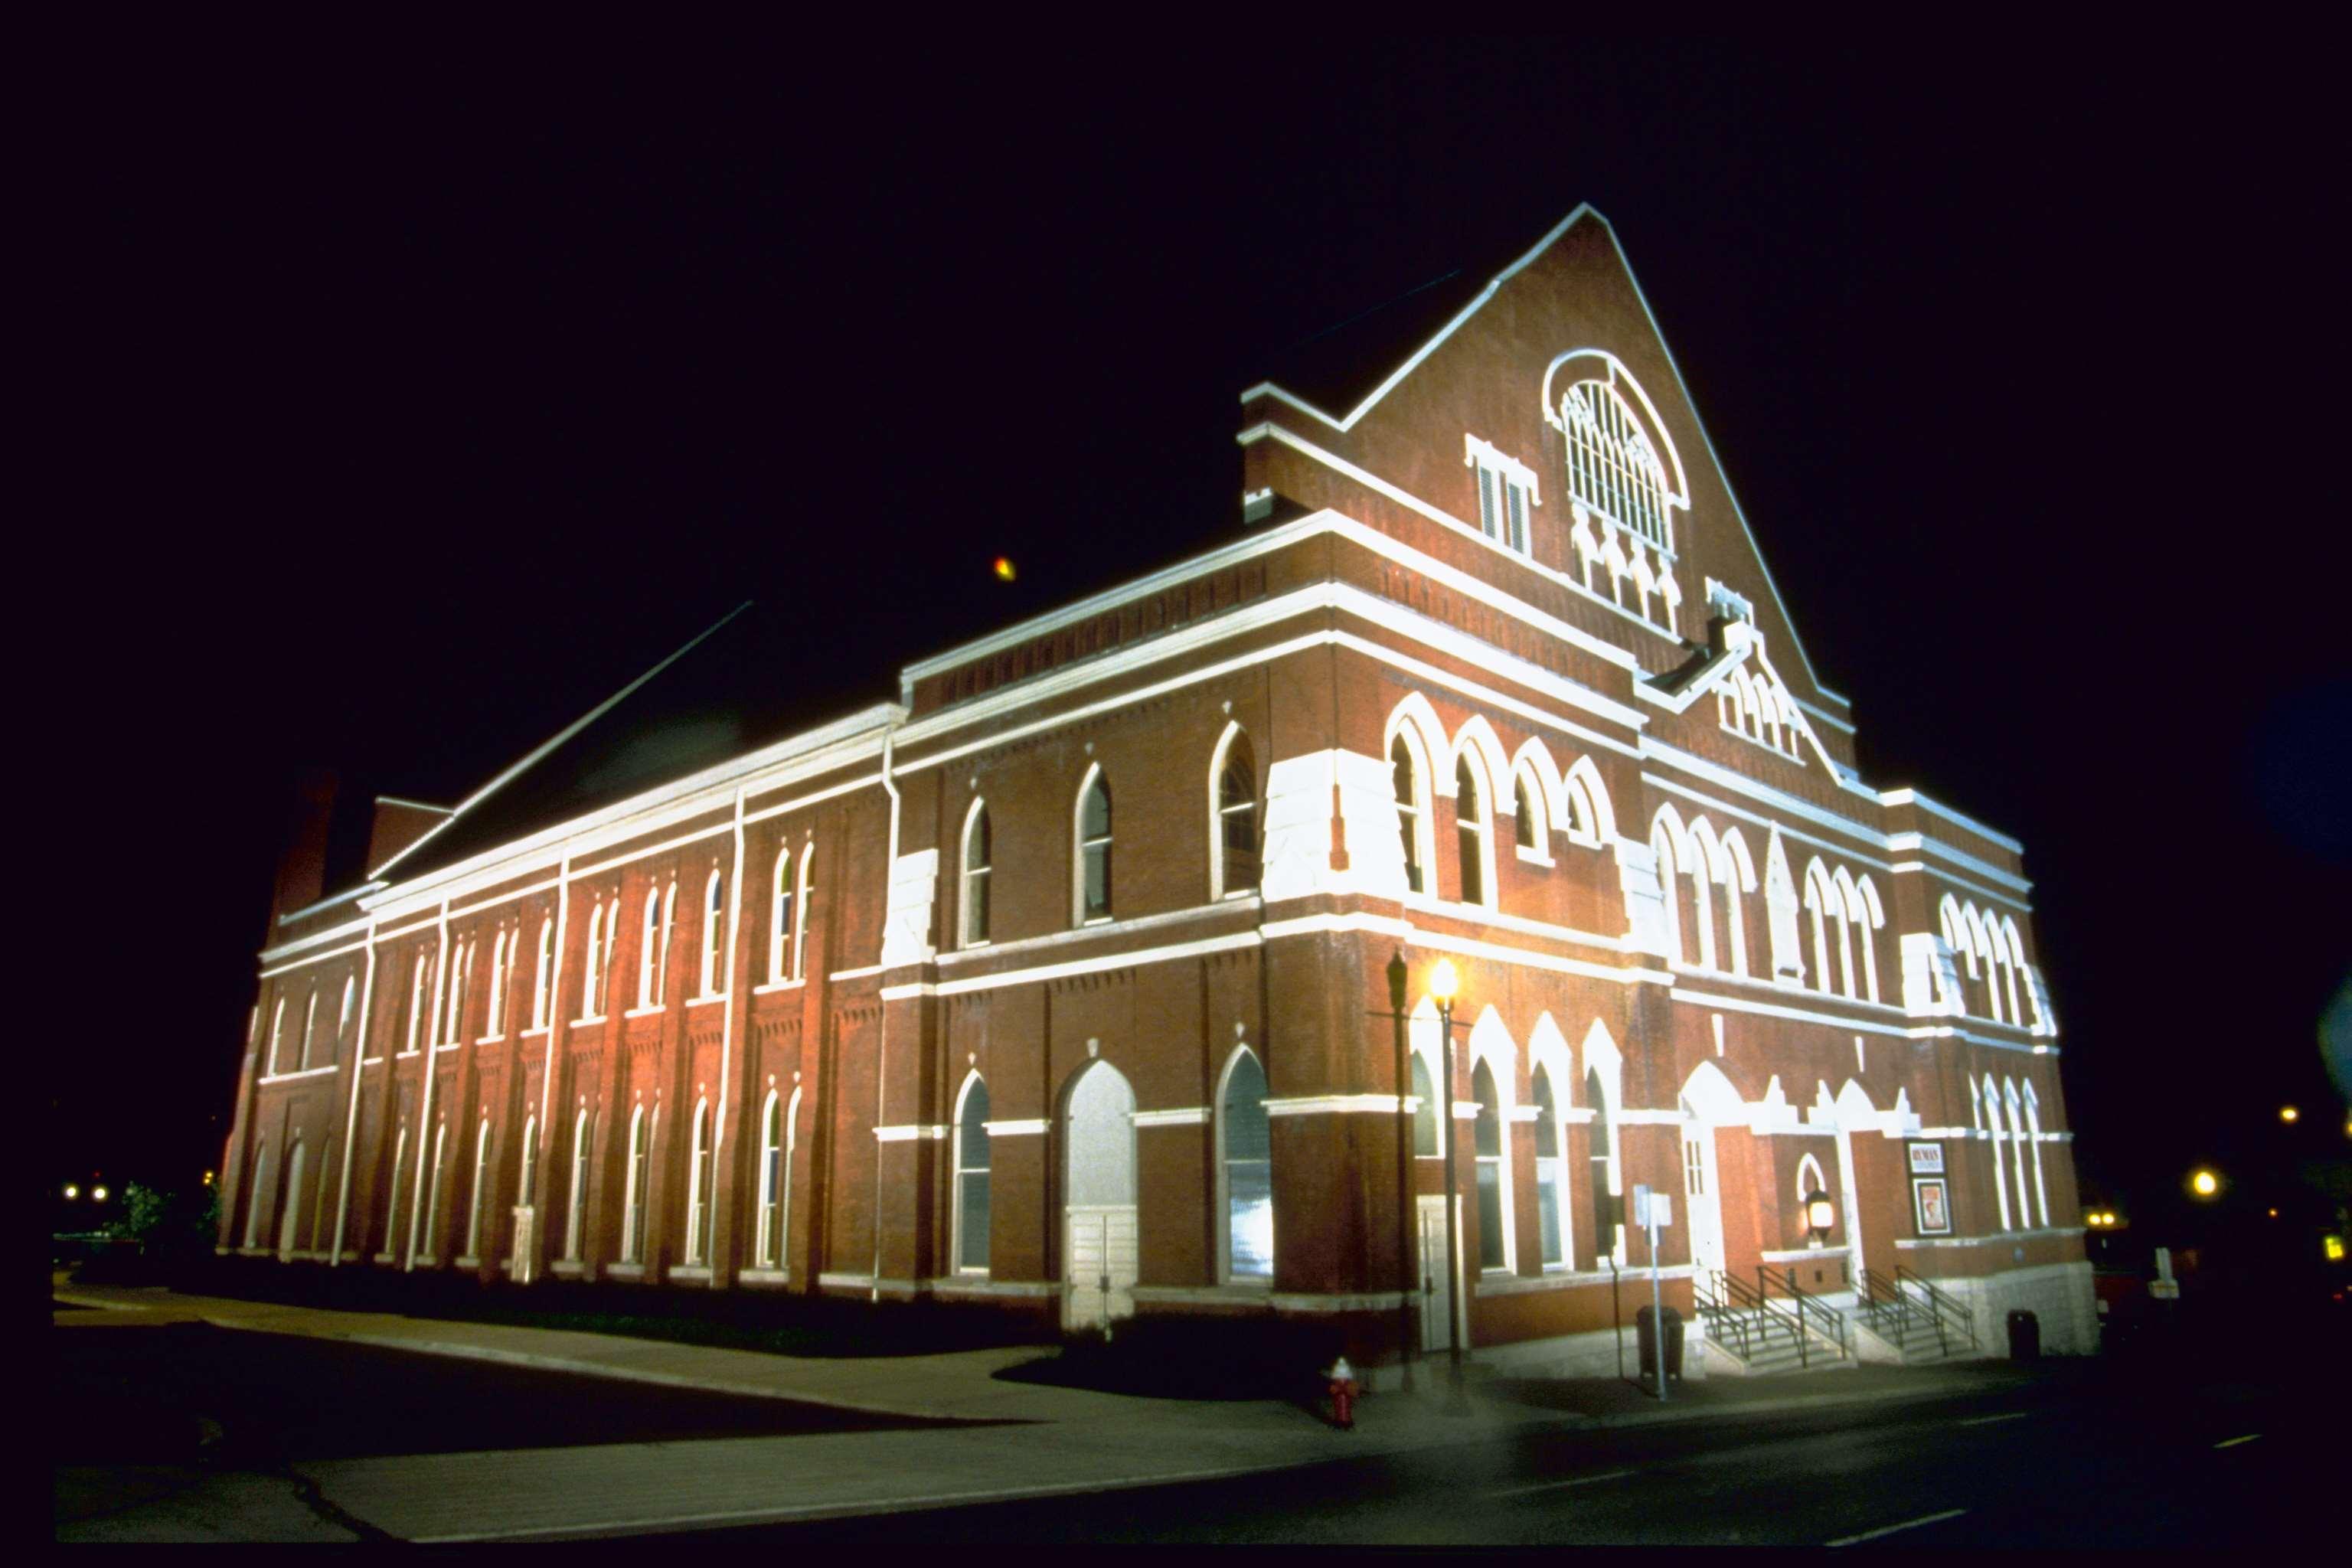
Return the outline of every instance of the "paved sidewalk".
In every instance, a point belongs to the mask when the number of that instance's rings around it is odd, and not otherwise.
[[[810,1359],[551,1330],[344,1312],[143,1290],[68,1286],[57,1299],[96,1310],[56,1314],[58,1329],[198,1321],[233,1329],[307,1335],[732,1394],[812,1402],[896,1415],[1036,1424],[1016,1431],[1001,1426],[751,1437],[302,1462],[293,1468],[336,1511],[395,1536],[422,1541],[556,1539],[712,1525],[810,1519],[1176,1482],[1454,1444],[1526,1426],[1615,1426],[1854,1403],[1944,1396],[2015,1381],[2006,1368],[1859,1368],[1778,1380],[1711,1379],[1680,1387],[1665,1405],[1617,1380],[1478,1382],[1466,1418],[1438,1414],[1432,1375],[1418,1394],[1389,1394],[1361,1401],[1355,1432],[1337,1432],[1295,1404],[1148,1399],[1002,1378],[996,1374],[1055,1351],[1024,1346],[896,1358]]]

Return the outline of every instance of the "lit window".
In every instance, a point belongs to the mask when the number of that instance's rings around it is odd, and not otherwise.
[[[1221,1102],[1219,1125],[1225,1190],[1225,1269],[1230,1279],[1271,1280],[1273,1273],[1274,1230],[1270,1175],[1270,1122],[1264,1104],[1268,1093],[1265,1077],[1255,1055],[1244,1047],[1236,1053]]]

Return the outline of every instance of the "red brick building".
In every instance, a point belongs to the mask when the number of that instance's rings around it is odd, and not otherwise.
[[[1428,290],[1351,326],[1242,397],[1243,525],[1221,549],[905,668],[899,699],[579,813],[515,811],[517,782],[567,765],[558,744],[453,810],[384,801],[362,886],[282,886],[225,1165],[224,1248],[348,1266],[639,1280],[673,1289],[926,1294],[1095,1322],[1136,1312],[1278,1314],[1335,1322],[1368,1363],[1444,1343],[1451,1311],[1477,1359],[1554,1371],[1613,1363],[1613,1273],[1648,1273],[1644,1237],[1614,1221],[1637,1184],[1672,1194],[1661,1272],[1719,1372],[1770,1366],[1804,1334],[1811,1356],[1894,1356],[1939,1313],[1990,1349],[2006,1310],[2035,1310],[2046,1347],[2089,1349],[2095,1324],[2048,1007],[2017,842],[1921,795],[1858,777],[1847,701],[1819,681],[1611,228],[1582,208],[1490,281]],[[1458,973],[1452,1086],[1429,981],[1440,959]],[[1459,1277],[1448,1286],[1443,1192],[1449,1153],[1459,1182]]]

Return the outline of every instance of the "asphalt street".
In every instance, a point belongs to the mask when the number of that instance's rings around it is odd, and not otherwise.
[[[1698,1424],[1600,1430],[1538,1429],[1453,1447],[1200,1484],[675,1537],[707,1541],[843,1542],[1335,1543],[1389,1546],[1587,1543],[2225,1548],[2307,1544],[2330,1534],[2345,1463],[2339,1407],[2316,1408],[2294,1389],[2215,1378],[2169,1389],[2098,1365],[2058,1367],[2038,1383],[1958,1399],[1735,1416]]]

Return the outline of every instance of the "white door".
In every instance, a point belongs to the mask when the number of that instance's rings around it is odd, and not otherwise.
[[[1694,1268],[1703,1273],[1723,1271],[1725,1259],[1714,1129],[1708,1125],[1685,1122],[1682,1129],[1686,1207]]]
[[[1138,1216],[1133,1122],[1135,1097],[1126,1079],[1107,1063],[1097,1060],[1082,1073],[1068,1096],[1066,1137],[1064,1270],[1065,1329],[1075,1331],[1101,1326],[1134,1314],[1133,1289],[1138,1279]]]
[[[1445,1352],[1449,1347],[1448,1320],[1454,1309],[1455,1292],[1446,1272],[1447,1243],[1444,1198],[1441,1195],[1424,1195],[1418,1198],[1422,1342],[1423,1352]],[[1469,1347],[1466,1324],[1461,1340],[1465,1350]]]

